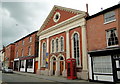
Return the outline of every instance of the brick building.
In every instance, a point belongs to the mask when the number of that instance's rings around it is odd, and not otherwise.
[[[16,44],[12,43],[10,44],[5,47],[4,60],[3,65],[4,63],[4,67],[8,67],[13,68],[14,56],[15,45]]]
[[[67,76],[66,69],[66,60],[70,58],[72,58],[76,59],[76,65],[77,73],[77,77],[83,79],[88,79],[88,71],[87,60],[86,35],[86,22],[85,17],[87,16],[86,12],[81,11],[72,9],[59,6],[54,6],[50,13],[44,22],[37,34],[39,37],[39,51],[38,70],[38,74],[51,75],[49,76],[54,75],[58,76],[61,75],[65,77]]]
[[[120,4],[118,4],[114,6],[104,10],[98,13],[93,15],[86,18],[87,22],[87,43],[88,47],[89,63],[89,79],[91,80],[100,81],[104,81],[115,82],[120,80]]]
[[[31,34],[29,34],[26,36],[20,39],[15,42],[15,50],[14,65],[14,70],[20,71],[23,72],[32,72],[32,73],[36,72],[38,65],[38,59],[37,61],[38,53],[38,39],[37,35],[36,35],[38,31],[36,31],[32,32]]]

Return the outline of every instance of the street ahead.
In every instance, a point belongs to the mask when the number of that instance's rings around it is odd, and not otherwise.
[[[107,83],[103,83],[89,82],[75,82],[77,83],[71,82],[66,82],[60,81],[62,82],[56,82],[51,80],[39,78],[31,76],[19,74],[13,73],[14,74],[6,73],[0,73],[1,76],[2,74],[2,79],[3,83],[1,84],[105,84]],[[118,82],[117,84],[119,84]]]
[[[1,84],[20,84],[18,83],[27,84],[39,84],[41,81],[41,83],[46,82],[50,83],[51,82],[53,84],[55,84],[55,82],[48,80],[38,78],[27,76],[17,74],[13,73],[14,74],[6,73],[2,73],[2,79],[3,83]]]

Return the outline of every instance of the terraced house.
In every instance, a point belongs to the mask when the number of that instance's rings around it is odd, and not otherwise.
[[[72,58],[76,59],[76,68],[77,77],[83,79],[88,79],[88,72],[87,57],[86,38],[86,21],[85,19],[87,16],[86,12],[64,7],[58,6],[55,5],[46,19],[41,27],[37,34],[39,37],[39,49],[38,68],[38,74],[51,75],[49,76],[54,75],[58,76],[61,75],[65,77],[67,76],[66,64],[66,60],[70,58]]]
[[[8,67],[13,68],[14,56],[15,48],[15,44],[13,43],[10,44],[5,47],[4,59],[3,57],[4,60],[3,65],[4,67]]]
[[[88,46],[89,64],[89,78],[90,80],[99,81],[104,81],[115,82],[120,81],[120,4],[118,4],[114,6],[104,10],[96,14],[86,18],[87,22],[87,40]]]
[[[36,33],[37,35],[37,31],[35,31],[31,33],[24,37],[20,39],[13,43],[15,43],[15,49],[14,64],[14,70],[23,72],[27,72],[36,73],[36,72],[38,65],[38,58],[37,60],[38,54],[38,39]]]

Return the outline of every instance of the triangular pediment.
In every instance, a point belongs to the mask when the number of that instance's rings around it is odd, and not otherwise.
[[[40,33],[42,31],[47,29],[55,25],[60,23],[73,17],[79,14],[85,14],[85,12],[83,11],[73,9],[64,7],[58,6],[55,5],[51,11],[46,19],[43,24],[40,28],[41,29],[37,32]]]

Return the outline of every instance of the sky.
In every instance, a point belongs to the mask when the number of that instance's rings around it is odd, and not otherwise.
[[[57,5],[65,7],[79,10],[84,11],[86,11],[86,2],[88,5],[88,9],[89,15],[92,15],[101,11],[101,8],[105,9],[113,6],[119,3],[120,1],[120,0],[0,0],[0,49],[2,49],[2,45],[8,46],[7,45],[11,43],[12,43],[29,34],[30,33],[35,32],[33,31],[39,30],[44,21],[52,9],[54,5]]]

